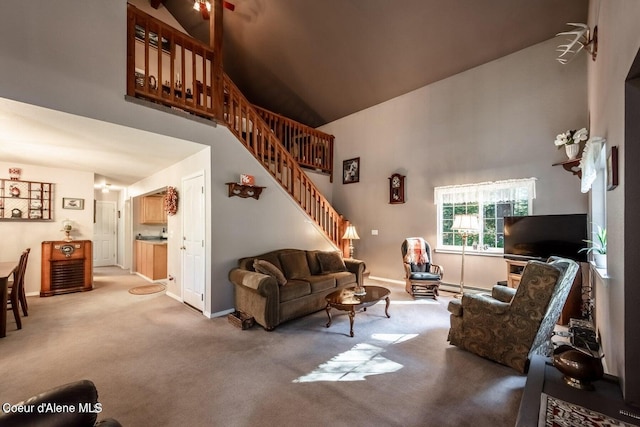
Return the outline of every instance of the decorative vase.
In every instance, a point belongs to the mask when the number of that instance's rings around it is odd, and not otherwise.
[[[579,144],[565,144],[565,150],[569,160],[573,160],[578,156],[580,147]]]
[[[596,381],[602,378],[604,373],[601,357],[596,357],[587,353],[587,352],[568,345],[561,345],[553,351],[553,366],[563,374],[565,383],[573,387],[584,390],[593,390],[594,388],[591,382]]]

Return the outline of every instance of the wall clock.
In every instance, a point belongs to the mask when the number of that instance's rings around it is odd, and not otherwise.
[[[396,204],[405,203],[405,186],[404,184],[405,176],[397,173],[392,175],[389,179],[390,189],[390,195],[389,204]]]

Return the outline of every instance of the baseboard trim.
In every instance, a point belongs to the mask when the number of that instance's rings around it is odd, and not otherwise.
[[[174,294],[175,293],[169,292],[167,290],[166,295],[180,302],[183,302],[182,298],[178,295]]]
[[[460,284],[455,284],[443,282],[440,286],[440,290],[453,293],[458,293],[460,289]],[[372,280],[390,283],[396,284],[405,285],[405,281],[376,276],[369,276],[369,279]],[[465,286],[465,290],[476,292],[485,292],[490,291],[490,289],[477,287],[473,286]]]
[[[227,309],[229,310],[225,310],[213,313],[208,313],[208,317],[210,318],[226,316],[227,315],[234,312],[236,310],[234,309]]]

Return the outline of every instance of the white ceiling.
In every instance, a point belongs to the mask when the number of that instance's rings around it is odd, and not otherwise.
[[[0,98],[0,161],[30,164],[49,167],[65,168],[96,173],[96,184],[109,183],[115,189],[132,184],[204,149],[203,145],[165,136],[154,134],[151,139],[148,132],[26,104],[6,99]]]

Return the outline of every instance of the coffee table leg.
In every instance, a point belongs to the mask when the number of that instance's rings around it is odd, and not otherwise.
[[[391,298],[387,297],[384,299],[386,300],[385,313],[388,318],[390,318],[388,311],[390,304],[390,299]]]
[[[331,309],[331,305],[329,304],[326,306],[326,310],[329,321],[328,322],[326,325],[327,328],[330,327],[330,326],[332,322],[332,318],[330,312]]]
[[[355,311],[355,310],[353,306],[349,312],[350,326],[350,336],[353,337],[354,337],[353,326],[354,325]]]

